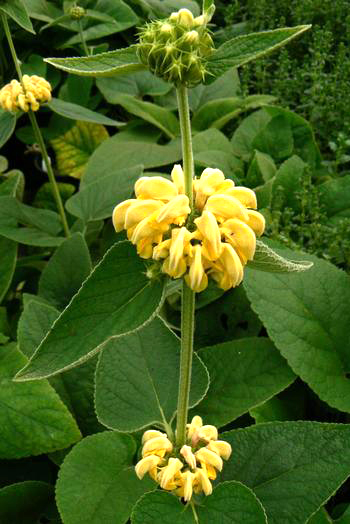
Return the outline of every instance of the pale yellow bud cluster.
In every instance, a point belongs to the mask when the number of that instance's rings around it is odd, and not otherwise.
[[[37,111],[42,103],[49,102],[51,99],[51,86],[49,82],[40,76],[34,75],[23,75],[23,84],[14,79],[10,83],[5,85],[0,91],[0,104],[1,108],[7,111],[14,111],[21,110],[27,113],[30,109],[33,111]]]
[[[218,169],[206,168],[199,178],[193,181],[195,209],[189,221],[190,208],[188,199],[184,192],[184,176],[181,166],[175,165],[171,174],[172,181],[159,177],[142,177],[135,184],[136,199],[130,199],[118,205],[113,211],[113,221],[116,232],[126,228],[129,240],[136,245],[140,256],[162,262],[162,271],[173,278],[184,277],[189,287],[196,292],[204,291],[208,284],[208,277],[213,278],[221,289],[227,290],[240,284],[243,278],[243,267],[248,261],[253,259],[256,246],[256,236],[263,233],[265,225],[264,216],[255,210],[257,206],[255,193],[250,188],[236,187],[232,179],[225,179],[224,174]]]
[[[155,430],[149,430],[144,433],[143,438],[142,458],[135,467],[136,474],[141,480],[147,472],[163,489],[173,492],[187,502],[192,498],[193,493],[197,494],[202,493],[209,496],[212,492],[212,486],[211,481],[216,479],[217,472],[222,470],[223,460],[228,460],[231,454],[231,445],[224,441],[218,440],[218,433],[215,426],[203,425],[202,419],[196,415],[187,426],[187,444],[183,445],[176,455],[173,445],[165,433]]]

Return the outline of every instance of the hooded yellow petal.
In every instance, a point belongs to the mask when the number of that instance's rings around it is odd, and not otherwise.
[[[125,229],[128,229],[140,223],[143,219],[149,216],[156,211],[161,209],[165,204],[156,200],[137,200],[126,210],[125,219]]]
[[[221,231],[224,235],[226,240],[232,245],[240,257],[243,264],[246,264],[248,260],[252,260],[253,259],[256,247],[256,239],[254,231],[244,222],[236,218],[228,220],[222,224]]]
[[[209,196],[214,194],[219,186],[224,183],[225,179],[224,174],[218,169],[206,168],[202,173],[200,179],[196,181],[194,186],[195,192],[195,207],[201,211],[206,201]]]
[[[158,214],[157,219],[156,219],[158,223],[165,222],[171,224],[177,217],[187,216],[191,210],[189,206],[189,198],[185,195],[178,195],[162,207]]]
[[[251,189],[244,187],[237,186],[226,191],[225,194],[227,194],[234,197],[241,202],[244,207],[256,209],[257,205],[257,201],[255,193]]]
[[[184,458],[187,463],[190,467],[190,468],[194,470],[196,467],[196,459],[191,447],[187,445],[183,445],[181,449],[180,448],[180,453]]]
[[[222,471],[223,463],[221,457],[216,453],[212,451],[207,448],[200,448],[195,454],[196,459],[200,462],[212,466],[218,470],[218,471]]]
[[[209,197],[205,206],[205,210],[210,211],[213,213],[219,222],[235,217],[247,222],[249,218],[247,211],[240,201],[233,197],[225,194],[223,195],[218,194],[213,196]]]
[[[185,183],[183,170],[181,166],[182,165],[176,164],[173,168],[171,173],[171,177],[177,189],[179,194],[184,194],[185,190]]]
[[[214,215],[209,211],[203,211],[201,216],[194,221],[197,227],[205,240],[205,247],[208,259],[211,260],[216,260],[220,256],[222,249],[221,240],[221,236],[217,221]]]
[[[164,489],[173,489],[174,477],[179,473],[183,466],[183,463],[179,459],[175,458],[169,458],[168,465],[163,468],[159,476],[160,486]]]
[[[265,220],[264,216],[260,213],[256,211],[251,210],[247,210],[248,216],[248,220],[246,220],[246,222],[249,226],[254,231],[257,236],[261,236],[263,234],[265,227]]]
[[[226,460],[230,458],[232,451],[231,445],[228,442],[224,441],[217,440],[215,441],[210,441],[206,448],[216,453],[221,457]]]
[[[178,190],[174,183],[170,181],[163,177],[158,176],[150,177],[142,177],[136,181],[134,188],[135,194],[139,199],[149,199],[169,201],[178,194]]]
[[[195,480],[195,474],[189,471],[185,471],[181,476],[181,481],[183,489],[183,495],[182,495],[185,501],[186,502],[190,501],[192,497],[193,489],[193,484]]]
[[[136,464],[135,469],[136,474],[140,480],[144,477],[144,475],[152,469],[157,467],[157,466],[162,459],[159,457],[154,455],[150,455],[142,459]]]
[[[116,231],[117,232],[118,232],[122,231],[125,227],[125,216],[127,211],[131,205],[138,201],[135,199],[130,199],[122,202],[115,207],[113,211],[112,218],[113,225]]]
[[[148,430],[144,432],[142,438],[142,444],[143,444],[149,440],[152,439],[156,437],[167,437],[167,435],[157,430]]]
[[[142,449],[142,453],[143,457],[146,453],[152,452],[156,452],[158,450],[166,450],[166,452],[171,452],[173,448],[173,446],[169,439],[165,436],[157,436],[155,437],[150,439],[145,442]]]
[[[156,246],[153,251],[153,259],[155,260],[164,259],[168,257],[171,244],[171,239],[168,239],[163,241]]]
[[[205,470],[198,468],[196,472],[197,489],[195,489],[195,492],[200,493],[202,490],[206,496],[210,495],[212,492],[212,485],[207,475]]]
[[[193,291],[197,292],[201,292],[207,287],[208,283],[208,279],[203,267],[202,258],[202,249],[200,245],[195,245],[193,248],[193,256],[188,275],[186,275],[185,279],[187,284]]]
[[[203,425],[198,431],[198,435],[200,440],[204,440],[208,442],[212,440],[217,440],[218,436],[218,431],[216,427],[212,425]]]

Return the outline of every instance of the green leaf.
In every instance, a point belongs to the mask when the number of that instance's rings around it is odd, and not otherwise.
[[[17,244],[9,239],[0,236],[0,302],[2,301],[11,283],[16,266],[17,254]],[[18,185],[20,182],[20,176],[16,176],[8,178],[8,179],[0,185],[0,201],[3,195],[10,195],[14,196],[16,193]],[[12,218],[8,222],[16,228],[16,220]]]
[[[159,282],[149,280],[146,275],[146,267],[144,261],[137,256],[135,248],[128,242],[119,242],[112,247],[93,271],[56,322],[33,356],[30,362],[16,377],[20,380],[30,380],[48,377],[80,364],[98,352],[106,341],[113,337],[123,335],[141,327],[154,316],[161,303],[163,294],[163,287]]]
[[[89,251],[84,237],[79,233],[75,233],[63,242],[51,258],[41,274],[39,281],[39,295],[59,309],[64,308],[79,289],[82,283],[89,274],[91,270],[91,261]]]
[[[320,204],[325,211],[332,222],[337,222],[345,218],[350,218],[350,175],[346,175],[342,177],[335,178],[318,186],[320,202]]]
[[[1,348],[0,357],[0,378],[1,382],[0,401],[2,408],[0,414],[0,458],[19,458],[31,455],[37,455],[65,448],[80,439],[80,433],[75,422],[69,413],[47,381],[42,381],[29,384],[21,384],[13,382],[12,378],[17,371],[26,364],[26,359],[16,348],[15,344],[10,344]]]
[[[133,432],[152,424],[171,422],[175,414],[177,405],[180,359],[180,341],[158,317],[141,329],[123,337],[112,339],[105,345],[100,357],[96,372],[96,412],[101,423],[110,428],[120,431]],[[192,383],[190,397],[190,407],[195,406],[203,397],[208,389],[209,379],[208,374],[200,359],[195,355],[192,373]]]
[[[211,380],[208,392],[205,397],[192,413],[202,416],[205,423],[221,427],[227,424],[254,407],[272,397],[291,384],[295,377],[285,361],[268,338],[245,338],[216,345],[200,350],[199,355],[208,370]]]
[[[43,516],[45,510],[50,502],[54,501],[54,488],[50,484],[39,481],[26,481],[6,486],[0,490],[0,521],[4,524],[37,524]]]
[[[48,58],[44,61],[54,66],[67,72],[84,76],[107,77],[123,74],[127,74],[133,72],[148,69],[144,65],[139,62],[136,53],[136,48],[132,46],[131,47],[94,55],[87,57],[59,58]]]
[[[202,131],[212,127],[220,129],[226,125],[231,120],[237,116],[243,111],[250,109],[254,109],[271,103],[275,100],[275,97],[267,95],[252,95],[244,99],[237,97],[226,98],[211,100],[201,107],[194,115],[192,121],[193,128],[199,131]]]
[[[123,126],[124,124],[115,120],[109,118],[99,113],[86,108],[82,106],[61,100],[56,98],[52,98],[52,100],[47,104],[51,110],[60,115],[69,119],[76,120],[104,125],[115,126]]]
[[[4,226],[0,224],[0,234],[8,239],[12,240],[16,242],[31,246],[46,247],[57,247],[64,241],[64,237],[55,237],[48,234],[33,227],[24,227],[20,228],[8,226]]]
[[[94,405],[94,379],[96,364],[96,357],[78,367],[65,372],[50,379],[50,383],[54,388],[75,418],[83,434],[93,433],[100,430],[102,426],[98,422],[95,414]],[[47,334],[55,320],[59,317],[60,312],[54,308],[38,301],[36,297],[26,303],[22,314],[19,321],[17,335],[20,348],[30,359],[39,344]]]
[[[122,169],[112,174],[102,177],[87,185],[81,190],[70,198],[66,203],[66,208],[71,214],[80,218],[86,222],[103,219],[111,217],[113,209],[117,204],[129,198],[133,191],[134,184],[138,178],[142,175],[143,166],[137,166],[129,168]]]
[[[193,139],[193,147],[195,164],[204,168],[209,167],[221,169],[227,177],[231,177],[242,170],[242,164],[240,160],[234,156],[231,144],[225,135],[220,131],[216,129],[209,129],[195,135]]]
[[[22,224],[36,227],[47,233],[54,235],[58,233],[62,228],[59,215],[56,213],[49,210],[43,210],[26,205],[17,200],[14,196],[2,196],[0,199],[0,225],[7,225],[9,218],[14,219]]]
[[[115,76],[111,78],[98,78],[96,82],[97,86],[107,101],[112,104],[118,103],[118,97],[120,93],[128,94],[140,98],[144,97],[145,95],[154,96],[159,96],[168,93],[172,88],[171,84],[168,83],[146,70],[133,73],[123,76]]]
[[[263,242],[257,239],[255,255],[253,260],[248,262],[248,267],[260,271],[276,273],[289,273],[305,271],[309,269],[313,266],[313,262],[306,260],[289,260],[281,256]]]
[[[151,123],[160,129],[171,139],[180,134],[179,121],[173,113],[166,109],[152,103],[139,100],[128,94],[120,94],[115,97],[116,102],[129,112]]]
[[[211,495],[202,499],[200,505],[194,506],[199,520],[194,519],[190,506],[185,507],[177,497],[163,491],[156,491],[146,494],[139,500],[134,509],[131,518],[132,524],[175,524],[195,524],[217,524],[221,523],[240,524],[267,524],[267,521],[264,509],[259,501],[250,489],[239,482],[226,482],[217,486]]]
[[[34,30],[27,11],[25,4],[20,0],[2,0],[0,6],[0,10],[12,19],[25,30],[35,34]]]
[[[56,488],[56,497],[59,510],[64,522],[68,524],[79,524],[83,523],[96,524],[106,523],[125,524],[135,503],[144,493],[153,489],[154,484],[148,476],[141,481],[137,477],[134,470],[133,459],[136,449],[135,441],[129,436],[112,432],[104,432],[84,439],[69,453],[62,464]]]
[[[234,154],[244,159],[249,161],[251,156],[255,149],[272,156],[277,155],[277,158],[281,158],[281,153],[275,145],[280,144],[284,151],[283,154],[287,154],[290,150],[291,140],[290,136],[292,135],[293,149],[292,153],[297,155],[304,161],[315,169],[319,167],[321,162],[320,152],[316,143],[313,131],[309,123],[302,117],[288,110],[274,106],[267,106],[262,109],[248,116],[237,129],[232,138],[232,143]],[[276,118],[281,127],[271,122]],[[282,129],[286,134],[286,136],[281,136]],[[268,137],[264,137],[266,130]]]
[[[154,144],[146,141],[125,141],[121,142],[117,134],[102,143],[90,158],[82,182],[83,187],[103,177],[119,171],[121,169],[128,168],[139,165],[143,165],[146,169],[172,164],[181,159],[181,145],[179,141],[163,145]]]
[[[311,387],[318,396],[330,405],[342,411],[350,412],[350,382],[345,374],[350,370],[348,326],[350,322],[350,278],[344,272],[328,263],[308,254],[308,258],[315,263],[310,270],[296,275],[289,274],[264,273],[247,269],[244,285],[253,308],[259,316],[267,330],[269,335],[294,372]],[[278,250],[283,255],[299,258],[303,256],[288,250]]]
[[[61,136],[52,140],[51,143],[56,155],[56,160],[58,169],[61,175],[71,176],[75,178],[80,178],[84,173],[88,161],[92,154],[99,145],[109,137],[108,133],[103,125],[83,122],[78,121],[74,127]]]
[[[207,69],[210,75],[217,77],[221,75],[228,69],[232,67],[238,67],[267,54],[284,45],[310,28],[310,25],[303,25],[290,28],[281,28],[269,31],[265,31],[258,33],[253,33],[236,37],[224,43],[215,51],[210,56],[207,61]]]
[[[333,521],[328,514],[324,508],[322,508],[310,518],[307,522],[307,524],[331,524],[334,522]],[[341,524],[341,520],[340,522],[338,519],[337,524]]]
[[[350,450],[349,445],[350,425],[325,424],[314,422],[303,421],[262,424],[221,434],[221,438],[229,442],[234,452],[230,461],[225,464],[220,477],[224,480],[234,480],[242,482],[251,488],[264,506],[269,524],[302,524],[329,499],[350,475]]]
[[[0,109],[0,149],[7,142],[12,135],[15,129],[16,125],[16,117],[14,113]]]
[[[255,188],[260,185],[265,183],[272,179],[276,172],[276,166],[271,156],[261,152],[255,149],[254,156],[249,167],[246,177],[245,182],[248,185],[246,186]]]
[[[272,187],[273,197],[277,196],[281,208],[288,207],[296,211],[301,210],[300,199],[298,199],[298,192],[300,193],[307,166],[297,155],[293,155],[280,166],[273,181]]]
[[[138,23],[139,19],[128,5],[128,4],[121,0],[95,0],[93,3],[94,10],[108,15],[114,20],[110,22],[95,23],[95,20],[91,19],[83,19],[83,35],[86,41],[99,38],[117,33],[134,26]],[[68,47],[81,42],[81,37],[79,33],[68,39],[63,47]]]

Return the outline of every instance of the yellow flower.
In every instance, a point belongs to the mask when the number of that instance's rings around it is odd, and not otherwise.
[[[186,282],[192,290],[198,292],[203,291],[207,287],[208,283],[208,278],[206,273],[205,273],[202,256],[202,247],[198,244],[193,247],[192,253],[193,251],[192,261],[190,262],[190,266],[188,274],[185,277]]]
[[[177,22],[186,27],[192,27],[194,23],[194,18],[192,12],[185,8],[181,8],[178,12],[172,12],[170,16],[170,20],[173,21]]]
[[[12,80],[9,84],[6,84],[0,91],[0,107],[5,110],[10,111],[16,111],[20,109],[26,113],[30,110],[35,111],[39,109],[41,104],[51,100],[51,85],[43,78],[36,75],[31,76],[23,75],[22,84],[16,80]]]
[[[158,176],[152,177],[140,177],[135,184],[135,194],[138,199],[150,199],[168,201],[177,196],[178,192],[176,185],[170,181],[162,177]]]
[[[254,257],[256,245],[256,235],[261,235],[265,227],[264,217],[255,209],[257,205],[255,193],[251,189],[243,187],[236,187],[231,179],[225,179],[224,174],[219,169],[205,168],[201,176],[193,181],[195,206],[191,213],[189,198],[184,194],[185,188],[184,174],[181,166],[176,164],[171,171],[171,181],[160,176],[150,177],[141,177],[135,184],[135,198],[127,200],[117,205],[113,212],[113,224],[117,232],[126,229],[128,239],[136,245],[138,254],[143,258],[152,258],[157,261],[163,260],[161,270],[172,278],[184,277],[188,286],[195,292],[202,292],[208,286],[208,277],[212,278],[225,291],[240,284],[243,278],[243,267]]]
[[[193,492],[197,494],[202,493],[209,496],[212,491],[211,480],[215,480],[217,473],[223,469],[223,459],[227,460],[231,454],[231,445],[224,441],[217,440],[218,436],[217,427],[203,424],[202,418],[196,415],[186,427],[186,434],[187,444],[183,445],[179,451],[175,449],[165,433],[155,430],[147,430],[142,437],[142,458],[135,467],[136,474],[141,479],[147,473],[165,490],[172,491],[186,502],[191,500]]]

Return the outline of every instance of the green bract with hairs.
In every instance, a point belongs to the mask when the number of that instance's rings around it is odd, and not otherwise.
[[[155,20],[145,26],[139,34],[139,42],[137,50],[139,58],[156,75],[176,85],[184,85],[192,87],[204,81],[207,71],[205,65],[205,60],[214,50],[214,45],[207,26],[208,18],[205,14],[194,18],[192,13],[186,9],[181,9],[177,12],[173,12],[166,20]]]

